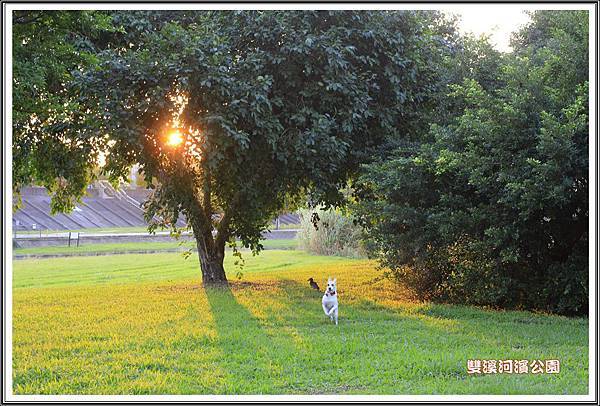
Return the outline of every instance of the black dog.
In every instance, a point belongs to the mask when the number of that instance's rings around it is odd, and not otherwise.
[[[313,279],[312,277],[307,280],[311,283],[310,284],[311,288],[316,289],[314,290],[320,291],[320,289],[318,285]]]

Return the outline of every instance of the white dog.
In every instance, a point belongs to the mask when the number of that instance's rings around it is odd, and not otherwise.
[[[338,325],[338,304],[336,284],[337,279],[328,278],[327,287],[324,295],[322,299],[322,306],[326,316],[330,317],[331,321],[335,320],[335,324]]]

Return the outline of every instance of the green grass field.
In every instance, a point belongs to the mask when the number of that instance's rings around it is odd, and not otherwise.
[[[41,247],[19,248],[13,249],[13,255],[68,255],[72,256],[96,253],[121,253],[145,251],[184,251],[190,249],[195,249],[195,242],[191,241],[182,241],[181,244],[175,240],[170,242],[141,242],[119,243],[88,244],[77,247],[73,244],[71,247],[65,246],[51,246]],[[294,239],[268,239],[261,242],[265,249],[276,249],[280,250],[295,249],[298,245],[298,240]]]
[[[248,256],[243,278],[237,281],[231,257],[225,261],[232,284],[230,290],[203,290],[195,255],[185,260],[177,253],[26,260],[14,261],[13,332],[13,389],[16,394],[584,394],[588,391],[588,320],[521,312],[495,311],[459,306],[433,305],[408,301],[406,292],[383,279],[372,261],[313,256],[297,251],[270,250],[257,257]],[[466,373],[467,359],[560,359],[560,374],[496,374],[472,376]],[[322,313],[319,293],[308,288],[307,278],[312,276],[323,286],[328,274],[338,277],[340,308],[340,325],[332,326]]]

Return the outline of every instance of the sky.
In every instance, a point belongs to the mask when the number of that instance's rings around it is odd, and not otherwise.
[[[510,52],[510,34],[529,21],[529,16],[524,12],[528,9],[518,6],[506,4],[507,5],[484,5],[453,8],[445,11],[449,13],[457,14],[461,19],[459,25],[459,29],[464,33],[471,32],[477,35],[483,34],[487,34],[491,35],[491,41],[499,51]]]

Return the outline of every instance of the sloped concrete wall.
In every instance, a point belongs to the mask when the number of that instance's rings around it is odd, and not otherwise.
[[[51,215],[50,198],[45,188],[41,187],[27,187],[22,190],[23,207],[13,214],[13,228],[18,231],[31,230],[34,223],[37,230],[72,230],[92,228],[143,227],[147,226],[141,205],[152,191],[144,189],[122,189],[129,196],[125,198],[98,193],[98,189],[93,187],[88,188],[88,195],[82,199],[82,203],[77,205],[72,213]],[[299,224],[299,216],[295,214],[287,214],[279,217],[280,225]],[[185,218],[180,218],[177,225],[181,227],[185,226]]]

